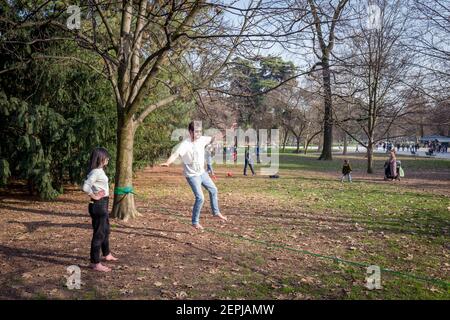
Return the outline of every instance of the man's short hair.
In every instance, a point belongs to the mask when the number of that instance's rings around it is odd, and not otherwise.
[[[194,121],[193,121],[189,123],[188,128],[190,132],[194,132]]]

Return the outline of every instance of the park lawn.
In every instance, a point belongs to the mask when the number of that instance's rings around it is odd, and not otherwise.
[[[448,279],[448,253],[442,254],[441,250],[448,251],[450,218],[450,203],[448,195],[435,194],[441,192],[439,184],[436,189],[429,193],[422,190],[411,189],[400,183],[377,183],[356,180],[352,184],[342,183],[338,180],[343,157],[351,160],[354,172],[365,171],[367,161],[359,155],[339,156],[333,161],[317,161],[317,155],[307,155],[287,153],[281,155],[281,179],[265,180],[262,186],[260,182],[244,186],[238,179],[236,184],[228,183],[221,192],[238,190],[243,199],[269,198],[271,203],[276,202],[279,211],[287,212],[294,207],[311,212],[318,216],[328,213],[335,218],[336,224],[348,224],[353,223],[357,231],[364,230],[368,233],[361,241],[363,245],[360,251],[353,245],[349,251],[343,251],[343,257],[353,258],[353,260],[377,265],[392,270],[413,272],[417,271],[419,275],[430,275],[440,277],[439,265],[447,272],[443,279]],[[404,167],[422,174],[433,172],[442,173],[444,179],[448,178],[450,161],[407,157],[399,157]],[[408,296],[408,291],[403,288],[401,292],[410,298],[421,298],[417,291],[423,284],[418,282],[412,286]],[[384,156],[375,156],[375,168],[379,175],[383,170]],[[289,231],[278,226],[269,226],[266,235],[274,232],[285,233]],[[390,283],[407,287],[404,280],[393,278]],[[336,176],[322,176],[315,177],[310,173],[323,173],[332,173]],[[408,252],[408,246],[419,252],[418,256]],[[298,170],[306,171],[310,175],[297,176]],[[280,220],[291,220],[280,212]],[[425,292],[424,297],[430,297]],[[349,240],[355,241],[348,235]],[[438,290],[433,287],[431,291]],[[427,254],[432,252],[436,255]]]
[[[286,153],[281,155],[279,179],[263,177],[242,177],[242,166],[216,166],[221,211],[231,219],[226,225],[211,219],[207,195],[201,219],[206,229],[200,234],[189,227],[192,194],[181,174],[181,167],[149,168],[136,173],[135,187],[138,193],[137,204],[143,216],[131,222],[112,221],[112,248],[122,260],[110,274],[100,276],[82,267],[84,285],[81,290],[68,290],[64,285],[64,267],[70,264],[86,265],[90,233],[89,220],[85,215],[85,197],[75,188],[54,202],[36,202],[25,198],[3,197],[0,203],[2,229],[0,255],[7,256],[0,277],[8,285],[0,290],[1,297],[101,299],[318,299],[450,299],[449,237],[450,217],[450,161],[430,159],[401,158],[407,176],[401,182],[384,182],[382,177],[384,157],[375,157],[375,175],[366,175],[364,155],[347,155],[353,166],[353,183],[341,183],[339,173],[343,157],[337,155],[333,161],[316,161],[317,154],[306,155]],[[368,290],[365,286],[366,268],[369,264],[381,266],[382,290]],[[67,240],[64,246],[54,238]],[[430,278],[421,281],[413,277]],[[234,176],[225,177],[229,171]]]
[[[364,171],[367,167],[367,159],[363,157],[365,156],[364,153],[352,153],[347,155],[335,154],[333,161],[317,161],[318,156],[317,153],[300,154],[284,152],[286,153],[280,153],[280,167],[283,169],[297,169],[324,172],[339,172],[342,167],[343,159],[347,159],[351,162],[353,170]],[[436,170],[442,170],[447,173],[450,168],[450,161],[445,159],[427,158],[414,157],[412,156],[398,155],[398,157],[406,171],[425,170],[432,170],[433,172]],[[374,167],[378,172],[382,172],[384,163],[388,158],[387,154],[374,153]]]
[[[342,156],[331,162],[316,161],[317,155],[281,154],[281,179],[270,179],[258,177],[242,179],[235,165],[219,166],[217,170],[231,171],[235,175],[218,183],[225,205],[236,208],[260,222],[257,228],[246,229],[245,237],[271,243],[274,237],[279,240],[274,243],[302,249],[294,239],[321,237],[325,239],[321,245],[330,245],[312,253],[325,254],[380,267],[394,271],[383,274],[385,290],[371,291],[364,288],[364,269],[345,264],[325,260],[324,273],[316,273],[317,277],[332,287],[308,291],[302,282],[295,286],[298,275],[286,275],[280,290],[271,290],[276,292],[298,294],[307,293],[317,298],[329,296],[325,293],[329,288],[332,292],[342,289],[349,298],[448,298],[448,287],[439,283],[419,281],[392,274],[396,271],[417,276],[449,281],[448,252],[450,204],[448,195],[434,194],[435,190],[441,192],[439,184],[430,192],[406,186],[400,182],[360,181],[356,178],[352,184],[339,182],[339,172],[342,162]],[[400,157],[404,167],[419,173],[439,171],[449,175],[450,162],[445,160],[416,159],[408,157]],[[236,297],[265,297],[271,286],[255,280],[256,288],[227,289],[224,294]],[[367,179],[364,173],[366,162],[359,154],[346,157],[351,160],[355,171]],[[375,166],[379,176],[384,162],[384,157],[375,157]],[[335,232],[343,229],[346,233],[343,240]],[[320,228],[326,231],[321,233],[313,221],[318,221]],[[296,235],[300,229],[301,237]],[[255,261],[261,260],[256,256]]]

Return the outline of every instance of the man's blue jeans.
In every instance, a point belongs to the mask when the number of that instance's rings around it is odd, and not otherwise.
[[[192,213],[192,224],[199,224],[200,212],[204,202],[204,197],[201,186],[203,185],[207,190],[209,194],[212,212],[214,216],[220,213],[218,202],[218,192],[217,188],[214,183],[211,179],[207,172],[204,172],[201,176],[186,177],[186,178],[195,196],[195,201]]]

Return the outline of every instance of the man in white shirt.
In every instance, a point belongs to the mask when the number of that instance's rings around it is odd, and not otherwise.
[[[195,229],[204,229],[199,223],[200,212],[204,202],[204,196],[201,188],[202,184],[207,190],[210,197],[211,207],[213,215],[223,221],[228,219],[220,213],[218,202],[218,192],[217,188],[206,171],[205,170],[205,147],[213,142],[215,137],[202,136],[202,130],[201,126],[197,127],[194,126],[194,122],[189,123],[189,131],[190,137],[184,140],[166,162],[160,165],[167,167],[179,157],[181,157],[184,168],[184,174],[195,196],[195,201],[192,214],[192,224]]]

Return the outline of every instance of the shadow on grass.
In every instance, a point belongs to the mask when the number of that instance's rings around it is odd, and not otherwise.
[[[63,253],[41,250],[34,250],[23,248],[9,247],[4,245],[0,245],[0,253],[8,257],[14,257],[30,259],[48,263],[60,265],[67,265],[67,261],[62,259],[81,260],[85,258],[85,257],[71,255]]]
[[[70,212],[56,212],[44,210],[33,209],[18,207],[16,207],[8,205],[0,204],[0,209],[4,209],[19,212],[26,212],[36,214],[49,216],[68,217],[83,217],[85,218],[90,216],[86,213],[87,214],[82,214]]]

